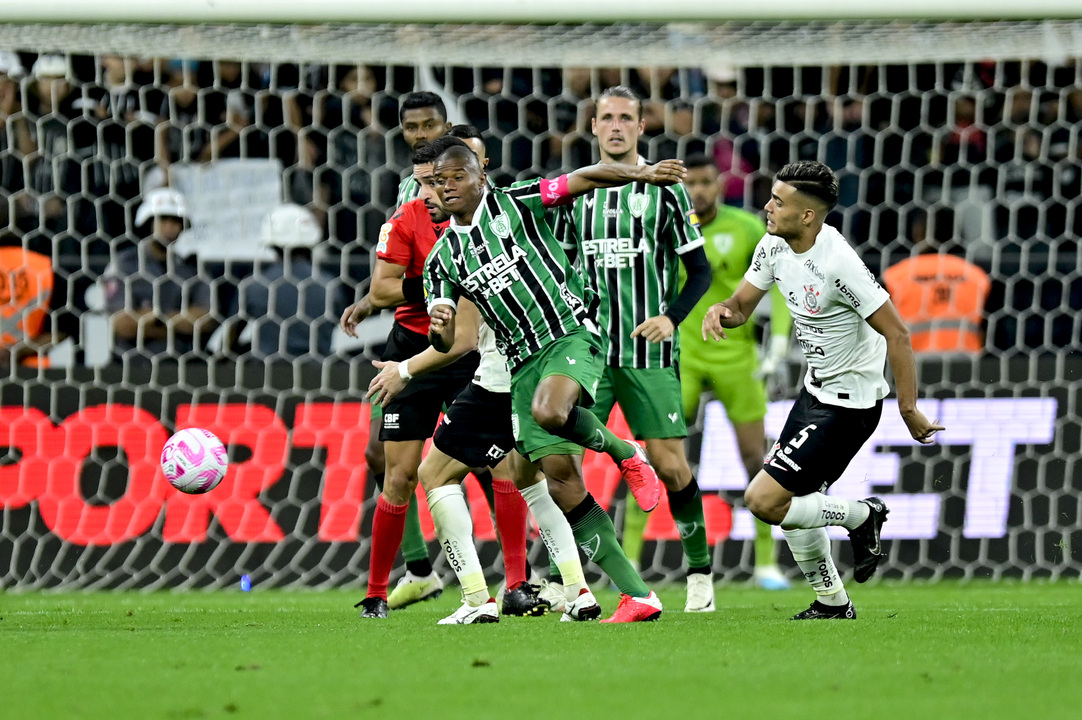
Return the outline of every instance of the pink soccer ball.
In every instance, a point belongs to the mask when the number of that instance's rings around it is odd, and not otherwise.
[[[228,455],[225,447],[218,437],[209,431],[201,428],[190,428],[176,432],[164,445],[161,455],[161,467],[166,478],[173,487],[182,492],[189,494],[203,494],[215,488],[223,479],[228,469]]]

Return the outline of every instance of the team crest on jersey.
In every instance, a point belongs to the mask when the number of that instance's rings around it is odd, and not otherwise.
[[[506,214],[500,214],[492,219],[489,224],[490,230],[500,238],[508,238],[511,232],[510,222]]]
[[[635,217],[642,217],[648,208],[650,203],[649,196],[644,193],[631,193],[628,198],[628,204],[631,214]]]
[[[717,233],[711,237],[715,249],[720,253],[724,255],[729,253],[733,247],[735,239],[733,233]]]
[[[805,293],[804,298],[804,309],[811,314],[817,314],[821,309],[818,303],[818,296],[821,294],[815,289],[813,285],[805,285],[804,288]]]

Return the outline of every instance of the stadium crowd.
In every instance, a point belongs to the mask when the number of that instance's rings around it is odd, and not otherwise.
[[[199,253],[177,265],[138,263],[133,249],[158,231],[159,222],[139,222],[139,213],[155,190],[173,186],[177,168],[229,159],[270,159],[280,164],[281,201],[307,209],[319,230],[319,242],[309,242],[304,277],[320,277],[324,302],[302,303],[310,320],[324,319],[327,334],[345,302],[367,283],[379,229],[394,208],[399,182],[411,163],[399,122],[399,97],[417,89],[434,90],[446,101],[451,121],[473,124],[483,133],[494,185],[569,171],[597,160],[591,128],[592,97],[607,86],[627,85],[645,99],[642,154],[653,161],[704,152],[716,161],[725,203],[757,212],[767,203],[772,176],[789,161],[816,158],[836,170],[840,180],[840,203],[831,218],[875,274],[929,249],[962,257],[990,278],[983,309],[986,352],[1010,354],[1079,347],[1082,283],[1077,267],[1082,183],[1078,130],[1082,115],[1082,79],[1079,61],[808,68],[431,68],[266,64],[1,52],[0,62],[0,242],[26,254],[4,256],[8,278],[33,254],[50,259],[53,276],[38,283],[52,292],[20,295],[45,313],[20,328],[22,339],[5,334],[5,361],[28,362],[67,336],[79,343],[85,313],[103,310],[95,289],[104,286],[108,313],[130,315],[142,301],[159,314],[202,307],[187,344],[154,346],[153,354],[253,353],[256,357],[318,359],[334,355],[324,331],[310,333],[308,347],[292,343],[269,353],[228,320],[255,311],[283,315],[284,305],[254,303],[241,288],[265,259],[204,260]],[[164,293],[153,273],[206,286]],[[123,276],[145,275],[141,292],[114,284]],[[122,337],[111,344],[116,360],[135,347]],[[292,270],[277,270],[273,282],[303,282]],[[174,211],[185,228],[193,219],[185,208]]]

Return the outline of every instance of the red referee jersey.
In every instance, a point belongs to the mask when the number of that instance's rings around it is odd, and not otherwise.
[[[449,220],[438,224],[433,222],[421,199],[415,199],[400,206],[388,222],[381,227],[377,248],[377,257],[385,261],[406,267],[405,278],[422,277],[426,259],[433,246],[449,224]],[[396,309],[395,320],[409,330],[426,335],[430,325],[425,302],[404,303]]]

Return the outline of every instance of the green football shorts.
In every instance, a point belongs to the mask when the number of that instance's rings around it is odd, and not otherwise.
[[[764,381],[755,376],[759,366],[758,349],[754,343],[733,343],[732,350],[721,355],[714,353],[698,355],[686,346],[682,349],[680,361],[680,376],[685,416],[693,419],[696,413],[702,392],[709,390],[723,404],[731,424],[740,424],[762,420],[768,411]]]
[[[612,408],[618,402],[635,440],[653,439],[680,438],[687,436],[687,427],[682,404],[681,385],[674,367],[642,369],[605,367],[596,395],[596,404],[590,409],[602,422],[607,424]]]
[[[551,434],[539,426],[532,416],[531,408],[536,390],[544,378],[553,375],[563,375],[575,380],[582,389],[580,405],[587,407],[592,404],[601,375],[600,340],[595,334],[581,328],[550,343],[528,359],[513,372],[511,382],[512,406],[512,426],[518,451],[532,462],[549,455],[565,455],[580,454],[583,450],[578,444]]]

